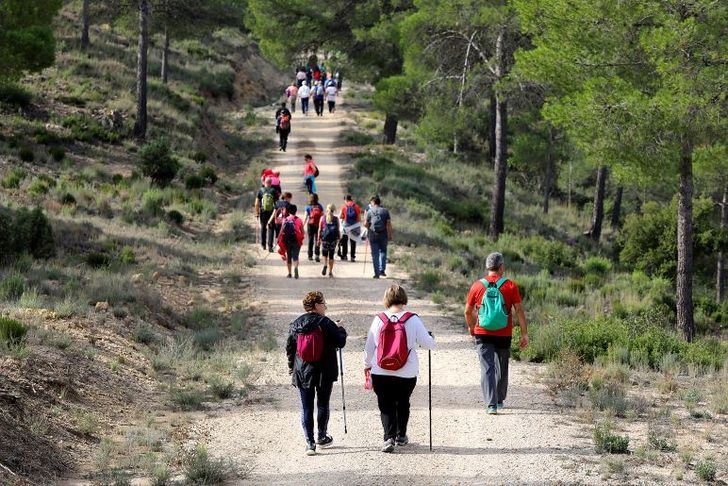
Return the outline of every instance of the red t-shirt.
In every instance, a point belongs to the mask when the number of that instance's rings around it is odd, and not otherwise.
[[[477,311],[481,304],[486,288],[479,279],[471,287],[466,300],[467,305],[476,306],[476,323],[474,333],[476,335],[483,335],[511,337],[513,325],[512,320],[512,309],[513,305],[521,302],[521,297],[517,285],[509,279],[499,289],[503,295],[508,313],[508,323],[505,328],[495,331],[490,331],[483,328],[478,324]],[[497,282],[499,277],[494,275],[485,277],[486,281],[491,282]]]

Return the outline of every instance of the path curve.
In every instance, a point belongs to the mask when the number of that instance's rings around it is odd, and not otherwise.
[[[596,483],[600,480],[578,465],[596,462],[590,440],[580,425],[566,422],[544,389],[535,379],[534,365],[512,363],[507,408],[497,417],[487,416],[479,387],[480,369],[471,339],[429,300],[411,299],[409,308],[419,314],[435,335],[439,349],[432,352],[433,452],[428,449],[427,352],[420,349],[421,374],[413,396],[409,433],[412,443],[393,454],[379,453],[382,431],[374,393],[363,389],[363,349],[365,336],[374,313],[379,312],[383,293],[389,281],[372,279],[371,258],[360,253],[356,263],[336,261],[335,279],[322,278],[320,265],[308,262],[302,247],[301,280],[286,279],[284,265],[276,254],[269,255],[252,246],[258,260],[253,272],[254,295],[261,296],[255,307],[268,310],[263,314],[263,325],[274,330],[279,348],[264,356],[252,403],[205,418],[201,424],[210,454],[234,459],[253,467],[249,477],[235,484],[352,484],[493,484]],[[297,390],[291,386],[283,348],[290,321],[302,313],[301,298],[312,288],[325,292],[330,317],[342,320],[350,335],[344,353],[348,434],[344,436],[340,382],[334,386],[329,432],[335,437],[335,445],[314,457],[305,456]],[[294,190],[294,202],[300,209],[306,204],[302,177],[304,153],[312,153],[322,173],[317,182],[322,204],[341,204],[344,193],[342,182],[347,160],[341,150],[339,136],[348,117],[345,102],[339,101],[338,113],[320,118],[294,113],[288,153],[271,153],[274,164],[281,172],[284,190]],[[394,266],[387,271],[410,287],[405,275]],[[396,230],[396,212],[392,220]]]

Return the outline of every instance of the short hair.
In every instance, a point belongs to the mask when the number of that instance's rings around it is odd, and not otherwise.
[[[350,194],[346,194],[345,199],[347,201],[352,201],[353,199],[352,195]]]
[[[372,202],[377,205],[379,205],[381,204],[381,200],[379,196],[377,194],[370,199],[370,202]]]
[[[288,213],[292,215],[295,215],[297,212],[297,207],[295,204],[291,204],[288,208]]]
[[[289,199],[292,198],[292,193],[290,192],[284,192],[283,194],[283,198],[285,199]]]
[[[281,108],[285,108],[284,109],[286,108],[286,103],[284,102],[281,103]]]
[[[310,204],[318,204],[319,200],[318,194],[314,193],[313,193],[309,196],[309,200]]]
[[[308,293],[307,293],[303,300],[303,306],[305,311],[310,312],[314,311],[317,304],[322,304],[325,302],[324,297],[322,292],[318,291],[313,291]]]
[[[398,284],[393,284],[384,292],[384,304],[386,308],[388,308],[394,305],[406,305],[408,302],[408,298],[406,292],[404,288]]]
[[[312,159],[312,156],[309,154],[305,154],[304,157],[304,159]]]
[[[492,252],[487,256],[486,261],[486,270],[498,270],[504,263],[504,258],[502,254],[498,252]]]

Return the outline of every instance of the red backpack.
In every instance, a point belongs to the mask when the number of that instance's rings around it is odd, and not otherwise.
[[[318,225],[320,222],[321,218],[323,214],[323,211],[320,205],[316,205],[311,208],[310,213],[310,218],[311,222],[310,224],[314,225]]]
[[[410,351],[407,346],[407,336],[404,324],[410,318],[417,314],[406,312],[397,320],[393,321],[384,313],[379,314],[382,324],[380,329],[377,350],[377,363],[380,368],[391,371],[395,371],[401,369],[406,363],[408,359]]]
[[[312,332],[304,334],[300,332],[297,337],[297,354],[304,362],[313,363],[320,361],[323,353],[324,341],[323,333],[321,327],[317,326]]]

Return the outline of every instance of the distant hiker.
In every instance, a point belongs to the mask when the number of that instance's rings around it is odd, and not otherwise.
[[[315,181],[319,174],[319,170],[310,154],[305,154],[304,159],[305,163],[304,170],[304,182],[307,188],[308,194],[313,194],[317,192]]]
[[[279,200],[275,204],[273,212],[268,222],[270,230],[268,238],[269,244],[269,251],[273,252],[273,242],[272,237],[277,243],[283,223],[288,214],[288,209],[293,195],[289,192],[285,192]]]
[[[338,253],[341,260],[346,260],[350,244],[351,256],[351,261],[354,262],[356,258],[356,241],[348,236],[353,227],[361,224],[361,208],[354,202],[351,194],[347,194],[344,199],[344,203],[341,207],[340,212],[340,216],[343,226],[343,233],[340,241]]]
[[[522,349],[528,346],[528,338],[525,314],[521,304],[521,298],[517,284],[503,276],[505,268],[503,254],[495,252],[488,255],[486,261],[487,274],[485,278],[475,282],[471,287],[467,297],[464,315],[470,334],[474,336],[481,369],[481,386],[488,414],[497,414],[497,410],[502,408],[507,395],[508,379],[508,370],[513,323],[512,318],[513,310],[517,315],[521,332],[519,345]]]
[[[338,91],[335,85],[335,82],[331,81],[333,82],[326,88],[326,98],[328,103],[328,107],[329,113],[333,113],[335,110],[336,98]]]
[[[271,178],[271,183],[272,187],[276,189],[280,195],[282,193],[280,177],[280,171],[276,171],[272,173]]]
[[[315,261],[320,263],[320,243],[318,240],[318,233],[319,227],[324,211],[323,205],[319,204],[319,199],[317,194],[314,193],[309,196],[309,204],[305,208],[306,215],[304,221],[304,226],[307,230],[308,240],[308,260],[313,261],[315,252]]]
[[[293,277],[291,271],[293,266],[296,280],[300,277],[298,269],[300,249],[303,243],[304,238],[303,221],[296,215],[298,207],[294,204],[289,204],[287,211],[288,215],[283,221],[278,239],[279,248],[279,252],[287,264],[288,273],[287,278]]]
[[[336,208],[334,204],[329,204],[326,209],[326,214],[320,221],[318,239],[322,249],[322,254],[324,263],[322,271],[322,275],[326,275],[328,270],[329,277],[333,279],[333,271],[335,260],[335,254],[337,245],[341,236],[339,219],[335,215]]]
[[[320,82],[321,78],[321,71],[318,65],[313,68],[313,72],[312,74],[314,82],[316,83]]]
[[[292,384],[298,388],[301,402],[301,419],[306,445],[305,453],[309,456],[315,455],[317,445],[325,448],[332,445],[333,437],[327,433],[330,410],[329,404],[334,382],[338,380],[339,371],[336,352],[346,344],[347,333],[344,328],[325,316],[327,307],[323,294],[317,291],[308,293],[303,300],[304,314],[291,323],[286,346],[289,373],[292,377]],[[316,399],[318,434],[314,442],[314,403]]]
[[[307,76],[306,71],[303,67],[299,67],[296,74],[297,84],[298,87],[300,88],[305,81]]]
[[[306,82],[304,81],[303,85],[299,88],[298,92],[298,96],[301,102],[301,109],[303,114],[307,116],[309,109],[309,99],[311,90]]]
[[[435,349],[434,337],[429,333],[421,319],[416,314],[403,310],[409,301],[404,288],[397,284],[393,284],[385,291],[384,298],[385,311],[374,317],[368,333],[365,345],[365,375],[370,373],[373,389],[376,394],[384,432],[384,443],[381,452],[393,452],[396,446],[404,446],[408,444],[407,428],[410,411],[410,397],[415,387],[419,370],[419,361],[416,346],[420,346],[426,349]]]
[[[370,208],[366,214],[366,221],[365,226],[368,231],[367,235],[371,249],[374,272],[374,278],[386,277],[387,251],[388,242],[392,237],[393,233],[390,214],[388,210],[381,206],[381,201],[379,196],[373,196],[370,201]]]
[[[325,91],[320,81],[317,81],[313,89],[314,105],[317,116],[323,116],[323,105],[324,101]]]
[[[286,107],[285,101],[276,112],[276,131],[279,135],[279,150],[285,152],[287,145],[288,137],[291,131],[291,112]]]
[[[298,88],[295,82],[292,82],[290,86],[285,90],[285,95],[290,106],[292,112],[295,112],[296,101],[298,93]]]
[[[273,249],[273,230],[271,227],[270,236],[268,236],[268,224],[275,208],[275,205],[279,198],[280,194],[272,185],[272,181],[271,177],[267,177],[264,183],[264,187],[259,190],[255,202],[255,209],[256,215],[260,223],[260,241],[264,251],[267,247],[272,253]]]
[[[336,85],[338,90],[340,90],[342,89],[343,77],[340,71],[338,71],[335,73]]]

